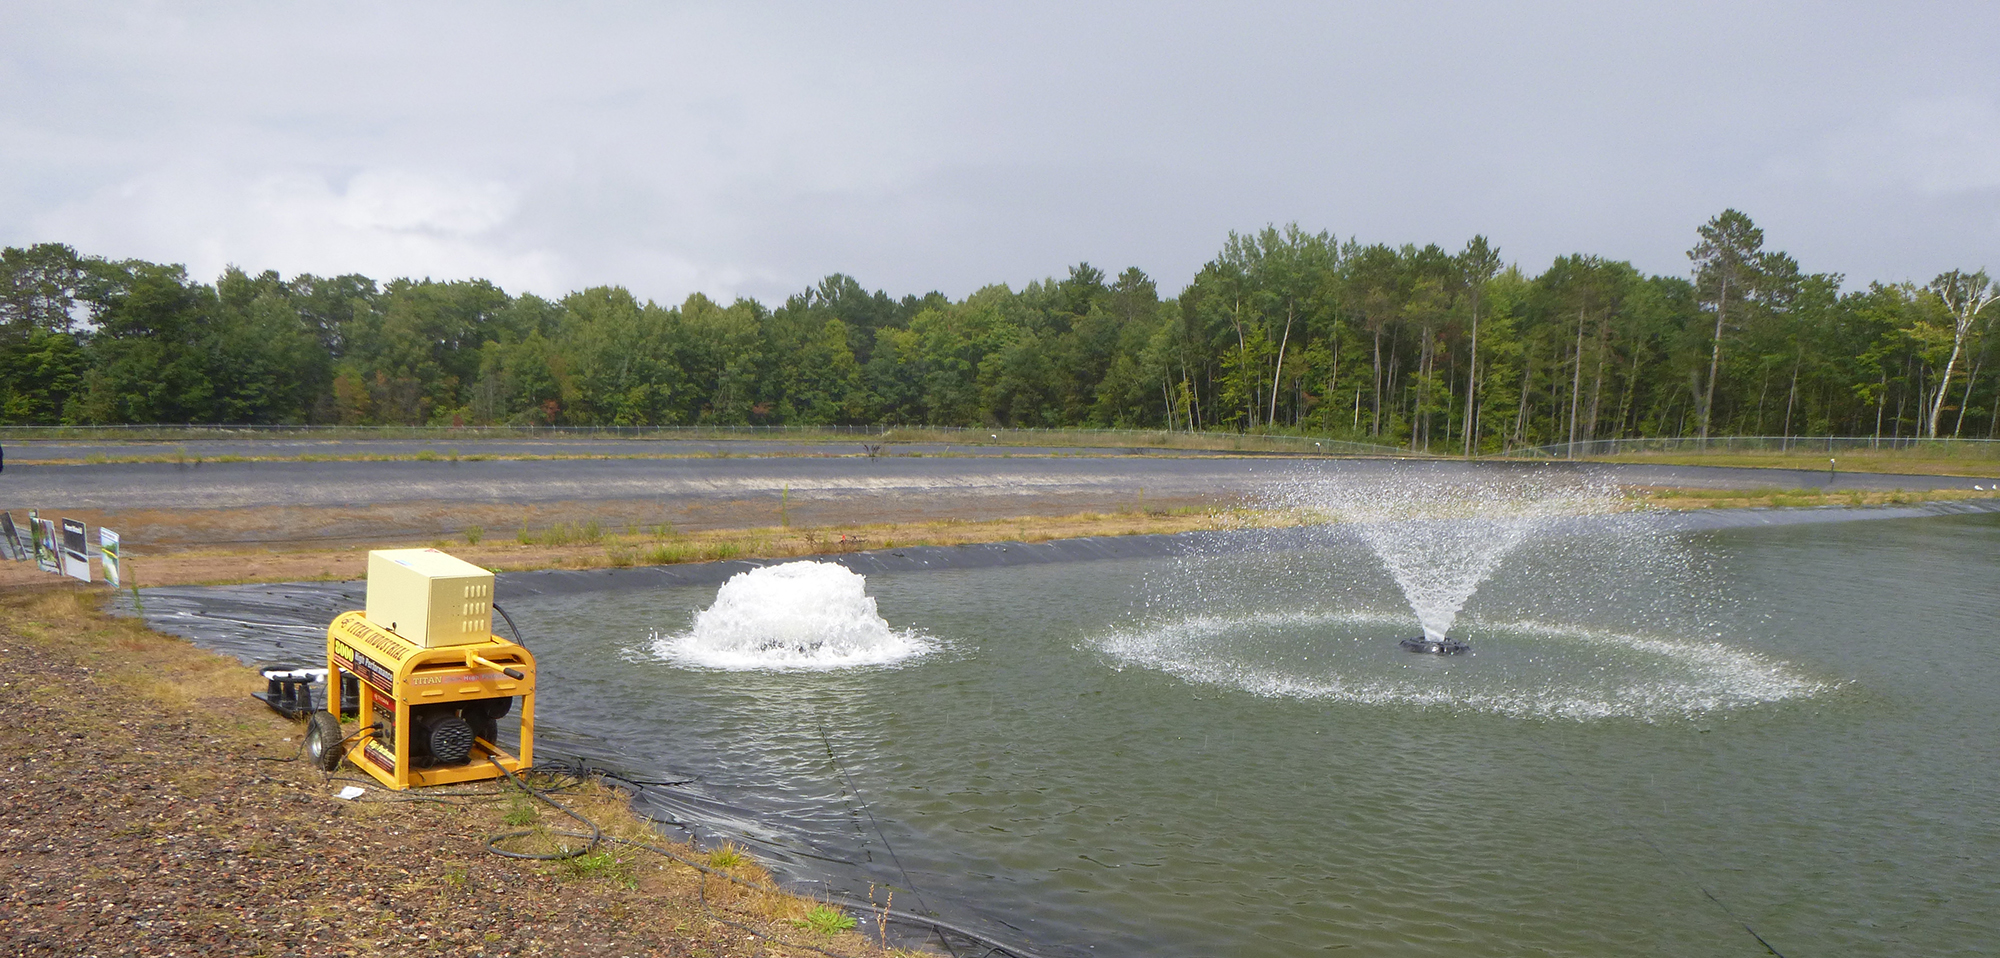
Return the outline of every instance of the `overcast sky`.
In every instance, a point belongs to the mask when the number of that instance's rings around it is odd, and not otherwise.
[[[2000,4],[1707,3],[827,4],[0,3],[0,245],[64,242],[90,254],[181,262],[205,280],[223,268],[495,280],[510,291],[552,294],[609,283],[670,304],[695,291],[775,302],[835,271],[895,294],[1029,282],[1086,260],[1112,273],[1136,264],[1173,294],[1237,231],[1290,222],[1367,242],[1461,244],[1481,232],[1530,273],[1571,251],[1629,260],[1647,272],[1684,274],[1696,227],[1727,206],[1745,211],[1807,270],[1894,281],[2000,264]]]

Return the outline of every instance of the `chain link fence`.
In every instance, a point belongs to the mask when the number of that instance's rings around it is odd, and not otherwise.
[[[1305,435],[1168,430],[871,425],[867,426],[707,425],[675,426],[536,426],[530,425],[432,426],[130,424],[123,425],[0,426],[0,441],[164,442],[219,439],[400,440],[427,441],[569,439],[717,441],[756,440],[810,443],[861,439],[885,442],[926,442],[1030,446],[1123,447],[1333,455],[1413,455],[1403,447]]]
[[[1820,437],[1722,436],[1703,439],[1690,437],[1615,439],[1561,443],[1514,450],[1508,454],[1515,457],[1572,459],[1640,455],[1752,454],[1837,457],[1843,453],[1875,452],[1896,453],[1929,458],[2000,459],[2000,440],[1979,439],[1896,437]]]

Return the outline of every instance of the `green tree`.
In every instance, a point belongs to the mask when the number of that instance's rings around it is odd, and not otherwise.
[[[1733,209],[1726,209],[1697,230],[1701,241],[1687,254],[1695,266],[1695,279],[1701,303],[1714,312],[1714,331],[1710,339],[1710,357],[1705,380],[1697,379],[1699,436],[1705,440],[1709,437],[1713,414],[1716,384],[1720,370],[1724,336],[1733,315],[1741,312],[1759,277],[1758,263],[1764,234],[1747,215]]]
[[[1470,456],[1475,450],[1478,431],[1478,396],[1479,374],[1478,359],[1480,311],[1487,285],[1499,271],[1501,264],[1498,247],[1491,246],[1485,235],[1476,235],[1454,259],[1460,281],[1464,285],[1469,315],[1466,409],[1463,428],[1463,455]]]
[[[1991,282],[1983,270],[1971,273],[1953,270],[1936,277],[1927,288],[1943,305],[1950,324],[1950,351],[1929,412],[1925,434],[1933,439],[1937,437],[1940,420],[1955,371],[1978,316],[2000,296],[2000,286]]]

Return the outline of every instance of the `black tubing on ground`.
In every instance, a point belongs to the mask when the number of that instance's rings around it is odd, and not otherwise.
[[[522,780],[511,770],[489,755],[486,760],[509,781],[528,794],[589,828],[589,834],[556,832],[567,836],[585,838],[587,842],[578,849],[546,854],[524,853],[500,848],[499,843],[506,840],[534,834],[534,830],[517,831],[490,836],[486,843],[487,849],[494,854],[510,858],[541,861],[556,861],[579,857],[595,849],[605,838],[602,831],[594,821],[549,797],[544,790],[538,789]]]

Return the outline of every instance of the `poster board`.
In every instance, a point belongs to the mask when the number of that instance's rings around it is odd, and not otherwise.
[[[60,573],[58,555],[57,536],[54,521],[36,517],[30,519],[33,530],[33,550],[38,567],[44,572],[53,573]]]
[[[26,560],[28,551],[23,548],[15,525],[9,512],[0,511],[0,558],[11,560]]]
[[[61,520],[61,548],[62,574],[88,583],[93,580],[88,557],[88,542],[86,525],[80,521],[65,517]]]
[[[104,579],[114,590],[121,586],[120,553],[120,538],[116,532],[100,526],[99,531],[100,548]]]

